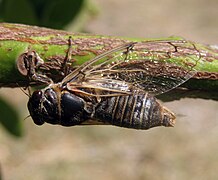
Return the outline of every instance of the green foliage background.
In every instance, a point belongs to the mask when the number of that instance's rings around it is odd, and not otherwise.
[[[47,27],[59,29],[61,29],[74,20],[85,6],[86,1],[84,0],[45,0],[47,1],[41,0],[2,0],[0,3],[0,17],[1,21],[15,23],[21,23],[25,24],[42,26]]]

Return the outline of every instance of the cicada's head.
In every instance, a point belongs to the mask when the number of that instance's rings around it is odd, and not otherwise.
[[[48,122],[52,124],[58,124],[60,117],[59,119],[58,101],[56,92],[51,88],[49,88],[42,90],[38,90],[34,91],[30,98],[28,102],[28,109],[31,116],[35,124],[40,125],[44,124],[44,122]]]

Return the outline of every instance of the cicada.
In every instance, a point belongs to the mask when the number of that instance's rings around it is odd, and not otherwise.
[[[129,128],[146,130],[147,129],[158,126],[172,127],[175,123],[175,114],[159,103],[155,96],[168,91],[180,85],[192,77],[195,73],[194,67],[199,55],[197,49],[190,43],[183,40],[174,41],[173,39],[168,41],[132,42],[123,44],[101,54],[79,66],[69,74],[59,83],[51,83],[44,89],[34,91],[29,99],[28,104],[29,112],[35,124],[40,125],[47,123],[65,126],[84,125],[91,125],[106,124]],[[177,64],[171,61],[178,59]]]

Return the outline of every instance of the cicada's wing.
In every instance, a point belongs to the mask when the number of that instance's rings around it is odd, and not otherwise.
[[[97,71],[90,74],[90,76],[87,76],[86,81],[94,85],[103,87],[107,86],[116,87],[116,84],[121,84],[122,82],[126,82],[126,86],[130,85],[136,88],[150,93],[156,95],[166,92],[180,85],[185,82],[189,79],[195,74],[195,70],[188,70],[169,63],[170,64],[162,63],[152,63],[154,62],[139,60],[141,61],[134,60],[131,64],[123,63],[113,67],[113,69],[109,70],[104,69],[104,72]],[[130,91],[130,90],[135,88],[125,88]],[[111,81],[108,83],[108,79]],[[101,82],[105,81],[105,83]]]
[[[133,93],[136,91],[140,92],[145,91],[155,95],[163,93],[172,89],[180,85],[192,77],[195,73],[194,67],[195,67],[200,58],[200,53],[192,43],[181,40],[177,41],[171,40],[166,41],[155,41],[126,44],[120,47],[116,48],[101,55],[88,62],[79,69],[75,77],[81,76],[82,78],[78,80],[69,76],[64,80],[68,79],[69,84],[68,85],[70,89],[76,87],[81,90],[92,89],[98,89],[101,95],[106,94]]]
[[[78,80],[82,75],[82,77],[86,76],[87,72],[91,71],[90,70],[90,68],[93,72],[93,67],[95,67],[95,63],[97,64],[101,63],[102,66],[102,64],[111,63],[111,61],[114,57],[119,56],[123,59],[123,55],[127,54],[128,50],[129,52],[131,48],[132,48],[135,43],[136,42],[131,42],[122,45],[110,50],[103,53],[88,61],[83,64],[76,69],[64,78],[61,83],[64,84],[68,83],[69,82],[78,81]]]

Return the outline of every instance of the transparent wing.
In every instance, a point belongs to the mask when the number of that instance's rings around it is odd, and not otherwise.
[[[132,48],[135,43],[134,42],[130,42],[122,45],[110,50],[103,53],[88,61],[83,64],[76,69],[64,78],[61,83],[64,84],[74,81],[78,81],[78,79],[85,76],[90,70],[90,69],[93,70],[93,67],[97,67],[94,65],[97,64],[101,63],[102,65],[107,62],[113,60],[111,59],[117,56],[121,56],[126,53]]]
[[[184,40],[167,40],[165,41],[148,41],[137,43],[128,43],[100,55],[80,67],[67,77],[63,81],[68,83],[68,87],[71,88],[76,87],[81,90],[92,89],[97,89],[105,94],[109,93],[130,93],[136,91],[145,91],[155,95],[163,93],[172,89],[180,85],[192,77],[195,73],[194,69],[201,57],[199,52],[193,44]]]

